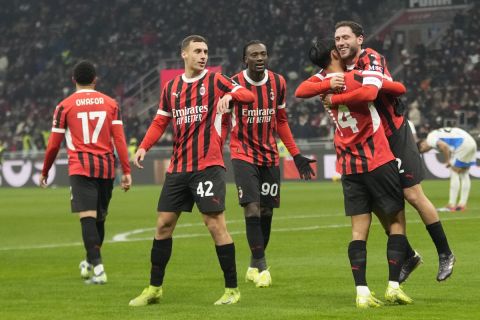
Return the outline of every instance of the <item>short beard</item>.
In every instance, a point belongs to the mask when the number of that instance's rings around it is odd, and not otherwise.
[[[360,49],[358,47],[355,51],[352,48],[351,50],[351,54],[346,57],[341,59],[344,61],[353,60],[354,58],[357,54]]]

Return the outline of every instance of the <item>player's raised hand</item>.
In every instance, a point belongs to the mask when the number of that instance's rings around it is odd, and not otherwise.
[[[131,187],[132,183],[132,179],[130,174],[123,174],[121,180],[121,187],[126,193]]]
[[[314,170],[311,168],[310,163],[312,163],[316,162],[316,160],[305,157],[300,154],[299,154],[295,156],[294,157],[294,161],[298,171],[301,178],[302,179],[306,180],[310,180],[315,174]]]
[[[140,148],[136,151],[133,162],[135,166],[141,169],[143,169],[143,165],[141,163],[144,159],[146,154],[146,150],[142,148]]]
[[[217,107],[217,113],[222,114],[228,112],[229,108],[229,104],[232,99],[232,97],[230,94],[226,94],[218,100]]]
[[[345,84],[344,78],[344,74],[342,72],[341,74],[337,74],[333,76],[330,80],[330,88],[335,91],[338,92],[342,91],[343,88]]]
[[[41,175],[40,178],[39,182],[39,186],[43,188],[47,188],[48,184],[47,183],[48,176]]]

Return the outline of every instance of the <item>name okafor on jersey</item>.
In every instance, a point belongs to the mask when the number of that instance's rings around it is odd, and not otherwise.
[[[381,117],[386,136],[389,137],[401,126],[404,121],[404,116],[396,113],[395,110],[396,97],[381,91],[380,90],[374,103]],[[356,69],[357,70],[376,72],[383,75],[383,78],[392,81],[391,75],[387,67],[386,62],[384,57],[374,50],[370,48],[362,49],[361,53],[355,65],[347,66],[348,70]]]
[[[391,151],[382,125],[380,117],[373,103],[363,102],[352,102],[347,105],[339,105],[326,109],[336,126],[334,141],[337,157],[336,168],[337,172],[345,175],[369,172],[382,165],[394,159],[395,159]],[[345,72],[345,82],[344,93],[349,92],[354,90],[360,88],[365,81],[375,83],[381,83],[381,75],[377,76],[378,81],[367,80],[372,77],[372,73],[355,71]],[[325,76],[328,78],[336,74],[332,73]]]
[[[170,165],[168,169],[169,173],[198,171],[216,165],[224,166],[222,147],[222,114],[217,113],[217,101],[225,94],[231,92],[233,93],[242,88],[224,75],[204,70],[200,75],[194,78],[186,78],[184,74],[169,81],[165,86],[161,96],[156,118],[162,116],[173,118],[173,150]]]
[[[249,104],[235,103],[232,112],[232,127],[230,144],[231,158],[245,161],[260,166],[279,166],[279,157],[276,140],[275,133],[278,133],[290,152],[293,156],[299,153],[292,136],[289,128],[285,110],[286,104],[286,84],[284,78],[280,75],[269,70],[265,70],[263,79],[257,82],[251,79],[248,75],[247,70],[243,70],[231,78],[255,95],[255,101]]]
[[[115,100],[104,94],[94,90],[84,89],[77,91],[58,104],[54,113],[52,129],[52,134],[64,134],[68,153],[69,175],[81,175],[90,177],[110,179],[115,177],[114,166],[114,147],[112,141],[114,136],[112,126],[120,126],[123,133],[123,125],[119,109]],[[127,174],[130,170],[127,157],[122,163]],[[122,132],[121,142],[126,147]],[[43,167],[48,174],[49,165]],[[56,157],[55,151],[52,161]]]

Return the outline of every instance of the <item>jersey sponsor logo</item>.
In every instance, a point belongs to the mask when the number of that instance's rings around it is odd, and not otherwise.
[[[202,121],[203,115],[205,113],[209,110],[207,105],[199,105],[201,106],[196,106],[180,109],[173,109],[173,115],[176,120],[176,124],[178,125],[195,122],[199,122]]]
[[[84,98],[76,99],[75,102],[76,106],[95,105],[99,105],[104,104],[104,98],[100,97],[97,97],[93,98]]]
[[[275,109],[268,109],[270,108],[264,109],[262,108],[250,110],[249,110],[245,108],[243,109],[242,110],[242,115],[243,117],[247,117],[247,123],[264,123],[271,122],[272,116],[276,115],[275,114]]]

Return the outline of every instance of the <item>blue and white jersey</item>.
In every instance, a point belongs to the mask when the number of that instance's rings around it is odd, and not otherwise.
[[[445,127],[433,131],[428,134],[426,141],[429,146],[438,149],[437,143],[441,140],[447,144],[452,152],[452,164],[457,167],[468,167],[476,164],[476,156],[477,146],[475,141],[472,136],[465,131],[459,128],[453,128]]]

